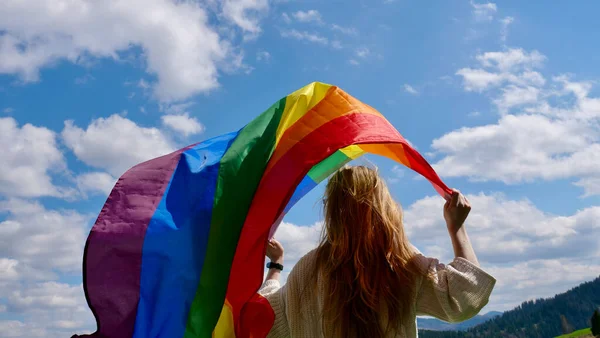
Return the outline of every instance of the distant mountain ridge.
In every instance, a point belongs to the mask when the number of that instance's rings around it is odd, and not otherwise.
[[[479,325],[485,322],[502,314],[502,312],[495,311],[491,311],[483,315],[478,315],[464,322],[460,323],[449,323],[433,318],[417,318],[417,325],[419,329],[429,330],[436,331],[463,331],[475,326]]]
[[[564,315],[569,324],[577,330],[589,327],[589,322],[594,310],[600,307],[600,276],[592,281],[586,282],[566,292],[547,299],[539,299],[525,302],[513,309],[480,324],[463,331],[442,331],[424,330],[420,328],[419,333],[419,338],[464,338],[487,337],[514,338],[543,338],[554,337],[562,334],[560,315]]]

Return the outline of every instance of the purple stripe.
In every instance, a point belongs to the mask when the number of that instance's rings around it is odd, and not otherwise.
[[[155,211],[172,176],[181,154],[187,147],[170,154],[139,164],[128,171],[119,179],[108,198],[88,238],[84,255],[84,285],[87,301],[96,318],[98,329],[92,337],[131,338],[133,334],[139,298],[142,251],[146,229]]]

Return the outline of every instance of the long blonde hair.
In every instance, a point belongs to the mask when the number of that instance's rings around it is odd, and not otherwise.
[[[321,278],[324,282],[323,316],[322,329],[325,337],[360,337],[379,338],[398,331],[403,316],[408,313],[414,293],[414,282],[416,273],[412,263],[413,254],[403,228],[401,207],[394,201],[385,183],[375,170],[362,166],[342,168],[331,177],[327,185],[324,200],[325,223],[320,243],[315,253],[315,264],[313,273]],[[387,326],[382,328],[381,321],[387,321]]]

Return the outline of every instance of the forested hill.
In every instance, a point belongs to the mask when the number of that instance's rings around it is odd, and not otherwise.
[[[561,314],[565,317],[568,322],[575,330],[590,327],[590,319],[594,310],[600,306],[600,276],[592,281],[584,283],[566,292],[547,299],[541,299],[525,302],[516,308],[475,327],[463,332],[453,331],[435,331],[419,330],[419,338],[467,338],[478,337],[543,338],[554,337],[562,334]]]
[[[489,320],[502,314],[502,312],[492,311],[482,315],[478,315],[466,321],[458,323],[449,323],[433,318],[417,318],[417,326],[423,330],[446,331],[450,330],[453,331],[465,331],[473,327],[481,324]]]

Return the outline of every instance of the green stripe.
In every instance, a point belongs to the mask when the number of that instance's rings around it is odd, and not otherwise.
[[[339,150],[338,150],[327,158],[316,165],[309,171],[307,175],[315,182],[318,184],[342,166],[352,160],[349,157]]]
[[[259,184],[267,164],[274,150],[276,134],[286,103],[286,98],[283,98],[241,130],[239,134],[221,160],[214,202],[213,211],[205,260],[196,294],[191,306],[184,338],[200,338],[211,337],[221,312],[225,298],[232,264],[240,234],[256,190]]]

